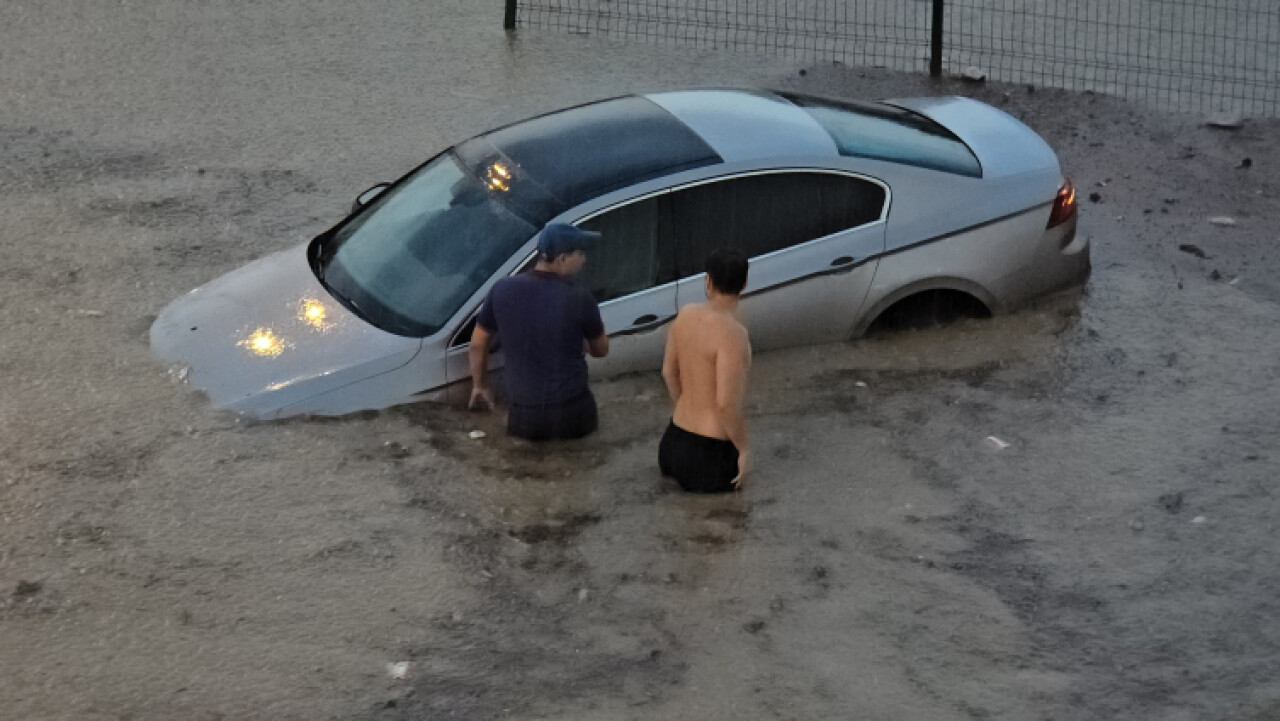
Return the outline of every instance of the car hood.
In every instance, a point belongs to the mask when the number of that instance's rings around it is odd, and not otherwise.
[[[305,244],[254,261],[170,302],[152,325],[150,336],[153,353],[162,360],[180,367],[178,372],[191,385],[205,392],[216,407],[248,413],[258,417],[271,417],[285,405],[403,366],[417,354],[422,340],[398,336],[375,328],[340,305],[317,280],[308,265]]]
[[[962,97],[923,97],[888,100],[886,104],[917,112],[937,122],[952,132],[972,150],[981,164],[984,178],[997,178],[1031,172],[1059,171],[1059,163],[1051,147],[1033,130],[1012,116],[985,103]]]

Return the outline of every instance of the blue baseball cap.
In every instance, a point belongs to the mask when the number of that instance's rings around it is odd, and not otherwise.
[[[584,230],[568,224],[560,223],[553,223],[546,226],[540,233],[537,245],[538,252],[547,257],[553,259],[561,255],[580,250],[585,251],[592,249],[601,238],[601,234],[597,232]]]

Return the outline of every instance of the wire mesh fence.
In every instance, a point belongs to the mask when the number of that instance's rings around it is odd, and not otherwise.
[[[995,79],[1117,94],[1171,109],[1198,111],[1234,110],[1249,115],[1280,115],[1280,4],[1275,0],[978,0],[946,0],[943,63],[951,67],[978,66]]]
[[[1180,111],[1233,111],[1252,116],[1280,116],[1280,0],[509,0],[508,22],[519,26],[701,48],[761,52],[804,61],[834,60],[849,64],[922,72],[929,68],[934,3],[942,3],[941,66],[944,73],[976,67],[993,80],[1109,93]]]
[[[763,52],[804,61],[833,60],[850,64],[882,66],[900,70],[917,70],[928,65],[930,2],[914,0],[863,2],[844,0],[517,0],[517,26],[562,30],[570,33],[693,46],[699,48]]]

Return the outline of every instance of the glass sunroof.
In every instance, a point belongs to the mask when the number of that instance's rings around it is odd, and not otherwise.
[[[457,154],[473,173],[491,185],[498,182],[509,206],[539,225],[573,206],[598,195],[656,177],[692,168],[719,163],[723,160],[704,140],[671,114],[645,97],[628,96],[563,110],[507,126],[458,145]]]

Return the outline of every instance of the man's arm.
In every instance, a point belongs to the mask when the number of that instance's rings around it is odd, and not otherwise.
[[[587,352],[593,357],[600,358],[607,356],[609,349],[609,342],[596,300],[590,293],[583,288],[582,292],[583,306],[583,330],[586,341]]]
[[[477,322],[473,329],[469,351],[469,362],[472,380],[472,388],[468,408],[475,408],[479,402],[485,403],[490,410],[494,410],[496,405],[492,391],[488,386],[487,369],[487,360],[492,334]]]
[[[743,483],[751,465],[749,440],[743,407],[744,403],[748,370],[750,363],[750,348],[745,329],[739,329],[716,353],[716,400],[719,419],[726,433],[739,452],[739,474],[732,481],[736,488]]]
[[[680,317],[676,318],[667,334],[662,371],[663,378],[673,405],[678,405],[682,392],[679,373],[679,363],[677,345],[675,341],[677,327],[680,323]]]
[[[601,358],[607,356],[609,349],[609,340],[607,334],[601,332],[600,335],[593,339],[587,340],[587,351],[592,357]]]

